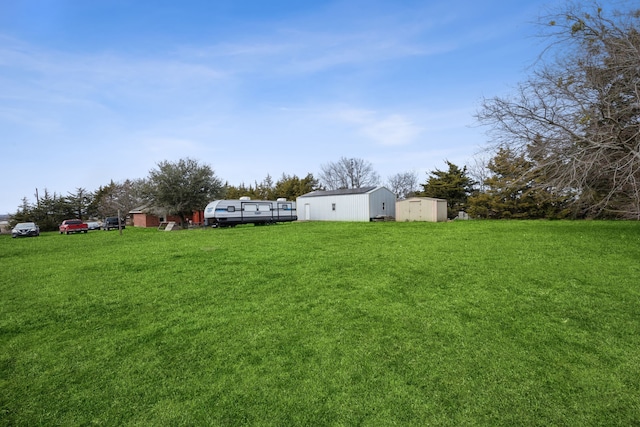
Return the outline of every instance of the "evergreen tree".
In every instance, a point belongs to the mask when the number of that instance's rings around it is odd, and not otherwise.
[[[448,213],[448,217],[452,218],[456,217],[459,211],[465,210],[468,197],[473,191],[473,182],[467,174],[467,170],[466,166],[461,169],[456,165],[446,160],[448,170],[444,171],[437,169],[431,173],[426,183],[422,184],[423,190],[420,194],[422,196],[444,199],[447,201]]]
[[[468,201],[469,205],[468,213],[473,217],[498,219],[511,218],[561,218],[566,217],[572,212],[566,207],[571,195],[563,194],[555,194],[552,188],[543,188],[539,185],[539,181],[544,181],[541,170],[534,167],[535,162],[526,158],[523,154],[519,154],[508,148],[501,148],[489,162],[487,167],[491,174],[484,182],[485,190],[470,197]],[[534,174],[530,171],[538,171]]]
[[[93,195],[83,188],[77,188],[75,193],[68,193],[67,200],[74,213],[73,217],[80,219],[87,218],[89,213],[89,208],[93,200]]]
[[[262,182],[258,183],[256,181],[255,193],[256,197],[255,198],[259,200],[272,200],[274,197],[275,185],[271,176],[268,174]]]
[[[290,176],[283,174],[279,181],[275,185],[274,193],[277,198],[285,198],[288,200],[295,201],[297,197],[315,190],[318,189],[318,180],[310,173],[303,178],[300,178],[295,175]]]
[[[255,187],[249,185],[248,187],[243,183],[238,186],[232,186],[227,183],[225,185],[225,193],[224,197],[227,199],[238,199],[241,197],[249,197],[255,200],[259,199],[270,200],[274,200],[278,198],[285,198],[293,202],[299,196],[318,189],[318,181],[310,172],[305,178],[300,178],[295,175],[288,175],[283,173],[282,177],[274,184],[270,174],[260,183],[256,183]]]

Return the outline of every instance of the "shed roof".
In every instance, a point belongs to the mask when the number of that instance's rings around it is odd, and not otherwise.
[[[320,196],[341,195],[348,195],[365,194],[374,190],[383,187],[370,186],[368,187],[355,188],[332,190],[326,190],[328,191],[319,190],[313,191],[300,196],[298,197],[316,197]]]
[[[441,201],[446,202],[446,199],[437,198],[429,197],[424,197],[414,196],[416,197],[411,197],[406,199],[400,200],[397,201],[399,202],[403,202],[415,200],[435,201]]]

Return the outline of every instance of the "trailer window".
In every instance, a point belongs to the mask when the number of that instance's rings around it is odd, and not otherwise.
[[[245,212],[249,211],[249,212],[253,211],[257,211],[257,205],[255,204],[245,204],[243,209]]]
[[[228,212],[235,212],[235,207],[233,206],[228,206],[227,209]]]
[[[262,204],[258,205],[258,210],[264,212],[268,212],[272,209],[271,208],[269,204]]]

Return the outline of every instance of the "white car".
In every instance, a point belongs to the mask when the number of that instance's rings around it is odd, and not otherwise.
[[[88,230],[100,230],[101,226],[99,222],[95,221],[89,221],[91,222],[87,222]]]

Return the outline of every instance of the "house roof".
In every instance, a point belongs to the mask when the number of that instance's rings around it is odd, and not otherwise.
[[[154,206],[149,204],[145,204],[143,205],[133,209],[128,213],[130,214],[149,214],[156,215],[161,210]]]
[[[341,195],[348,195],[365,194],[370,192],[378,188],[382,188],[383,187],[369,186],[370,187],[352,188],[346,189],[330,190],[326,191],[320,190],[313,191],[300,196],[298,197],[316,197],[320,196]]]

